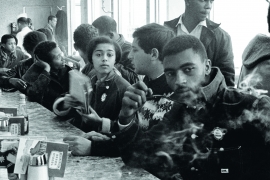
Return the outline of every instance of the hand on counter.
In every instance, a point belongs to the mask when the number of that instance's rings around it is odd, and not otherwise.
[[[83,137],[77,136],[68,136],[63,139],[64,142],[69,144],[69,150],[71,151],[72,155],[83,156],[85,156],[90,155],[91,151],[91,141]]]
[[[19,180],[18,175],[14,173],[8,173],[8,179],[11,180]]]
[[[103,141],[110,140],[110,137],[107,136],[97,132],[93,131],[86,133],[82,136],[85,138],[90,139],[88,140],[99,141]]]
[[[27,86],[26,82],[21,79],[17,78],[10,78],[9,81],[9,83],[15,87],[15,88],[20,89],[25,89]]]

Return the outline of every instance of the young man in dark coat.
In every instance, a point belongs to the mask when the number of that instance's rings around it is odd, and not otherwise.
[[[33,57],[34,57],[34,53],[33,53],[35,46],[39,43],[47,40],[46,36],[44,33],[36,31],[32,31],[27,34],[24,38],[24,40],[23,44],[24,48],[32,57],[21,61],[16,65],[5,73],[6,74],[0,77],[0,87],[1,87],[6,91],[14,91],[19,90],[23,92],[27,86],[26,84],[21,78],[35,61]]]
[[[234,64],[233,57],[234,59],[232,48],[231,39],[228,33],[219,27],[221,25],[215,23],[211,21],[207,18],[212,7],[213,0],[204,0],[206,1],[198,0],[185,0],[185,12],[179,17],[169,21],[164,22],[164,25],[173,29],[176,34],[179,35],[189,34],[194,36],[201,40],[206,50],[208,58],[212,61],[212,66],[215,66],[219,68],[224,76],[227,86],[234,86],[235,75]]]
[[[10,34],[6,34],[1,37],[0,50],[0,75],[3,75],[10,69],[20,62],[20,61],[28,58],[21,50],[17,49],[17,43],[18,41],[16,37]]]
[[[65,63],[62,52],[55,42],[51,41],[46,41],[38,44],[34,51],[34,56],[37,62],[32,65],[23,76],[22,79],[27,83],[26,94],[30,100],[35,101],[39,103],[48,109],[52,111],[52,106],[56,98],[62,94],[68,92],[69,88],[69,76],[68,72],[72,69],[68,66]]]
[[[172,109],[164,116],[163,120],[146,132],[139,126],[135,115],[138,109],[140,109],[148,97],[152,96],[147,86],[139,82],[128,88],[122,102],[122,107],[119,117],[119,128],[123,130],[115,134],[116,140],[120,149],[122,158],[126,164],[144,168],[155,175],[162,179],[212,180],[216,179],[221,180],[226,180],[230,179],[239,180],[247,180],[259,179],[266,180],[270,178],[269,143],[269,130],[270,100],[267,96],[258,98],[249,94],[242,93],[235,89],[227,88],[224,77],[218,67],[211,67],[211,62],[208,58],[204,47],[200,40],[193,36],[187,35],[174,37],[164,48],[163,53],[163,64],[167,82],[174,92],[174,103]]]

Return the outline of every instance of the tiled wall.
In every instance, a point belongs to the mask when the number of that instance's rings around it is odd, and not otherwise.
[[[52,15],[55,15],[57,11],[58,11],[57,6],[65,6],[64,10],[66,11],[67,0],[0,0],[0,37],[5,34],[11,33],[10,28],[10,23],[12,22],[16,22],[17,20],[17,16],[22,13],[23,13],[23,7],[28,6],[26,7],[33,6],[51,6],[52,8]],[[37,9],[33,8],[33,11],[39,11],[38,7]],[[46,22],[43,23],[46,24]]]

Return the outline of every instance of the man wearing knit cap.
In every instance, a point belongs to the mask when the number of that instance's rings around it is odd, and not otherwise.
[[[36,31],[32,31],[25,36],[24,40],[23,45],[26,51],[30,54],[31,54],[32,58],[27,59],[22,61],[18,64],[8,71],[7,71],[5,75],[0,77],[0,87],[7,91],[19,90],[23,92],[26,87],[26,83],[21,79],[22,77],[25,73],[35,61],[33,57],[33,52],[36,45],[41,42],[47,40],[46,36],[44,33]]]

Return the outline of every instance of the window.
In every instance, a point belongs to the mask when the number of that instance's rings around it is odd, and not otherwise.
[[[236,0],[238,1],[232,0],[228,0],[226,1],[215,1],[213,9],[213,20],[217,23],[221,23],[221,28],[222,28],[231,35],[233,50],[236,73],[237,75],[240,73],[242,62],[242,54],[245,48],[251,39],[255,37],[256,34],[260,33],[267,34],[268,27],[267,26],[267,15],[268,3],[264,0]]]

